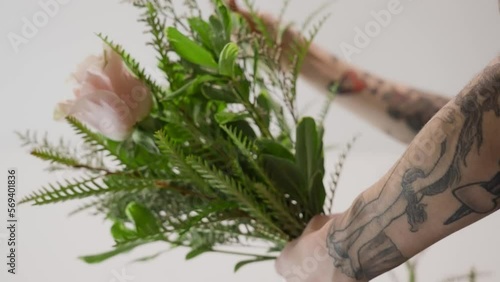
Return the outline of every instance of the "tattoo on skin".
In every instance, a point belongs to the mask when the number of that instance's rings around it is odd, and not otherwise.
[[[387,111],[391,117],[397,120],[403,120],[413,131],[417,132],[449,101],[445,98],[436,96],[431,96],[427,94],[411,89],[404,93],[402,93],[395,89],[393,91],[385,94],[383,99],[387,102],[388,106]]]
[[[392,119],[404,121],[414,132],[418,132],[449,100],[448,98],[430,94],[413,89],[404,90],[404,92],[397,89],[390,83],[379,78],[373,76],[366,72],[359,74],[352,71],[346,71],[339,83],[339,86],[337,90],[339,94],[354,93],[362,91],[366,91],[372,95],[378,97],[386,106],[387,113]],[[332,82],[329,87],[329,89],[334,85]]]
[[[387,235],[386,230],[394,221],[405,216],[410,232],[418,232],[420,227],[433,214],[428,214],[422,199],[438,195],[450,189],[455,199],[460,203],[460,207],[444,221],[443,225],[453,224],[471,214],[481,214],[490,213],[500,208],[500,170],[483,180],[472,183],[462,183],[463,170],[468,166],[467,157],[472,154],[481,155],[484,141],[483,126],[483,115],[493,113],[495,118],[500,118],[500,62],[485,68],[478,82],[472,83],[457,96],[454,105],[447,106],[436,116],[423,135],[411,144],[403,159],[395,166],[377,197],[369,201],[357,200],[343,222],[332,226],[327,237],[327,247],[336,267],[349,277],[360,279],[371,279],[402,263],[407,260],[398,248]],[[416,119],[421,121],[417,114]]]

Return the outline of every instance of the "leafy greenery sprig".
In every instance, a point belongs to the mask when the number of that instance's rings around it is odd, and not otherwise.
[[[122,142],[112,141],[88,128],[73,116],[66,120],[85,143],[87,155],[103,158],[99,161],[87,161],[67,151],[64,145],[53,146],[46,142],[28,142],[34,156],[69,169],[82,169],[88,172],[86,176],[52,184],[25,197],[21,201],[42,205],[84,198],[91,198],[76,211],[93,209],[113,222],[111,233],[116,243],[112,251],[81,258],[86,262],[96,263],[150,242],[163,241],[174,247],[183,246],[192,248],[185,258],[190,259],[206,252],[232,253],[251,257],[235,265],[235,270],[249,263],[273,259],[286,242],[299,236],[311,217],[323,212],[326,200],[322,116],[318,122],[309,117],[299,117],[296,108],[296,88],[299,70],[308,48],[318,29],[314,27],[305,42],[295,44],[291,70],[285,69],[279,61],[281,51],[274,43],[280,41],[261,24],[258,33],[251,30],[246,19],[230,11],[221,0],[213,0],[213,13],[205,18],[195,0],[186,0],[187,14],[179,14],[170,0],[135,1],[136,6],[143,11],[140,21],[144,23],[151,38],[148,43],[155,51],[159,68],[168,85],[157,83],[123,47],[101,34],[97,35],[120,56],[129,70],[149,88],[154,99],[154,106],[149,116],[137,126],[131,138]],[[262,241],[267,242],[269,252],[257,254],[250,249],[246,252],[234,252],[230,247],[235,245],[251,247]],[[257,13],[247,1],[254,22],[261,22]],[[30,139],[27,134],[22,136],[26,140]]]

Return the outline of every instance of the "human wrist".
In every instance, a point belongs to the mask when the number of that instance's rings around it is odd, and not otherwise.
[[[319,236],[325,244],[321,244],[325,249],[328,254],[328,260],[333,268],[332,278],[333,277],[332,281],[339,282],[365,282],[369,279],[361,278],[357,278],[347,275],[342,269],[342,267],[338,266],[333,255],[332,254],[333,250],[330,250],[331,247],[329,243],[328,244],[329,237],[334,231],[339,222],[345,220],[345,217],[348,216],[348,212],[343,212],[345,213],[338,214],[330,219],[319,231]]]

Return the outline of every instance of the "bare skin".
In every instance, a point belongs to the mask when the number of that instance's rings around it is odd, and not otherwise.
[[[358,197],[349,210],[339,215],[323,219],[323,225],[315,224],[316,228],[309,228],[306,235],[289,245],[277,262],[277,269],[282,274],[295,265],[311,257],[311,250],[317,247],[327,249],[331,259],[321,265],[325,270],[320,269],[314,273],[315,279],[292,280],[297,276],[284,276],[290,281],[367,281],[397,266],[434,243],[500,209],[500,136],[498,132],[500,125],[500,57],[496,57],[459,95],[436,114],[421,130],[402,157],[385,176]]]
[[[434,243],[492,213],[500,208],[500,115],[500,57],[495,58],[454,100],[391,82],[353,67],[313,45],[310,49],[300,73],[317,87],[327,92],[332,84],[340,85],[337,101],[398,140],[411,143],[403,156],[384,177],[361,194],[347,211],[339,215],[329,216],[320,215],[313,219],[300,238],[288,244],[276,263],[276,270],[289,282],[330,281],[367,281],[397,266]],[[279,42],[284,54],[282,61],[284,65],[289,65],[290,46],[293,42],[300,44],[305,41],[297,32],[287,28]],[[261,14],[259,16],[272,32],[277,35],[278,23],[272,16]],[[251,22],[251,17],[230,1],[231,7],[240,13]]]

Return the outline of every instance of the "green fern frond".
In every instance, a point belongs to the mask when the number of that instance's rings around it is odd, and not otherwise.
[[[266,25],[263,21],[261,17],[259,15],[254,5],[254,2],[250,0],[243,0],[244,3],[248,11],[248,12],[252,18],[252,20],[256,25],[257,29],[263,36],[269,46],[273,45],[276,39],[272,37]]]
[[[71,211],[68,215],[71,216],[75,215],[82,212],[93,208],[97,210],[99,210],[104,203],[105,203],[103,198],[97,198],[81,205],[77,208]]]
[[[277,189],[266,173],[260,165],[258,164],[255,144],[251,141],[240,131],[234,128],[230,128],[225,125],[221,125],[221,127],[229,136],[233,142],[244,156],[249,163],[257,174],[261,181],[263,181],[271,191],[271,193],[275,194],[279,194],[279,189]]]
[[[327,197],[325,201],[324,210],[324,214],[333,214],[333,207],[334,207],[333,203],[341,172],[342,172],[347,156],[351,150],[354,144],[358,138],[358,136],[354,136],[345,146],[342,152],[341,152],[335,165],[334,172],[329,176],[331,177],[330,188],[327,192]]]
[[[54,184],[49,184],[48,187],[44,187],[40,190],[32,193],[21,200],[20,203],[32,202],[35,205],[41,205],[48,204],[76,199],[86,198],[92,196],[99,196],[108,193],[115,193],[121,191],[134,191],[138,190],[156,188],[156,180],[152,179],[137,177],[125,174],[115,174],[104,177],[100,176],[80,179],[73,178],[72,181],[67,180],[63,183],[58,182]]]
[[[255,153],[257,149],[254,143],[247,138],[243,133],[243,132],[234,128],[229,128],[228,126],[224,125],[220,125],[221,128],[226,132],[237,147],[247,158],[251,159],[255,159]]]
[[[227,220],[227,218],[218,218],[217,214],[225,213],[229,211],[237,208],[237,205],[233,202],[229,202],[221,200],[216,200],[209,203],[205,207],[195,210],[191,211],[189,216],[182,224],[180,230],[184,229],[184,231],[181,231],[180,234],[187,232],[192,228],[207,221],[212,223],[214,220],[210,217],[215,217],[215,220],[216,221],[220,221]]]
[[[257,182],[254,186],[256,193],[263,202],[267,205],[270,212],[277,219],[275,220],[283,221],[284,225],[283,228],[289,232],[286,232],[295,238],[300,235],[304,227],[298,220],[297,218],[293,217],[291,213],[289,208],[286,203],[285,198],[274,192],[264,185]]]
[[[128,161],[119,154],[117,149],[117,145],[109,140],[105,139],[101,134],[94,132],[81,122],[74,117],[68,116],[66,119],[77,135],[81,136],[85,143],[91,147],[95,148],[95,151],[105,151],[106,156],[110,157],[118,161],[122,164],[126,164]]]
[[[326,22],[330,15],[328,14],[323,17],[313,26],[309,32],[309,35],[304,44],[303,42],[295,42],[294,49],[296,49],[294,53],[297,54],[292,67],[293,73],[292,93],[294,97],[296,96],[298,79],[306,56],[313,41],[321,28]]]
[[[201,191],[210,195],[215,195],[214,191],[210,187],[204,180],[203,178],[199,176],[197,172],[191,168],[191,166],[187,163],[186,158],[182,152],[175,143],[170,140],[170,139],[164,131],[158,131],[155,135],[156,141],[159,147],[163,154],[165,154],[174,167],[178,169],[179,173],[184,181],[188,181],[196,187]]]
[[[25,147],[28,146],[32,147],[45,148],[50,147],[50,143],[48,139],[48,134],[46,131],[41,139],[40,139],[37,132],[28,130],[24,133],[18,132],[16,131],[15,133],[22,142],[21,146]]]
[[[78,160],[75,159],[68,156],[65,156],[58,152],[47,149],[35,149],[31,151],[31,155],[43,160],[48,161],[51,163],[55,163],[63,165],[72,167],[79,166],[81,165]]]
[[[42,189],[31,194],[21,199],[20,204],[24,203],[31,202],[35,205],[42,205],[47,204],[88,197],[105,193],[109,191],[103,184],[99,183],[100,177],[93,177],[85,179],[73,179],[73,181],[65,180],[66,184],[59,183],[51,184],[47,187],[42,187]]]
[[[96,172],[99,171],[107,171],[104,167],[94,167],[86,163],[81,162],[80,160],[72,156],[67,155],[57,151],[46,148],[47,149],[40,148],[40,149],[36,148],[31,151],[31,155],[43,160],[48,161],[52,164],[58,164],[66,167],[77,168],[81,168]]]
[[[259,203],[255,197],[248,189],[244,189],[240,182],[226,175],[222,172],[210,166],[203,160],[196,157],[188,157],[187,161],[195,171],[197,171],[209,185],[215,189],[219,190],[235,200],[237,202],[242,204],[242,210],[246,211],[257,219],[265,223],[285,238],[288,237],[276,224],[270,216],[265,212],[265,208]]]
[[[333,101],[337,94],[338,90],[339,84],[335,83],[330,87],[329,92],[327,95],[327,98],[324,105],[321,110],[318,119],[318,124],[321,128],[325,128],[324,127],[325,120],[331,107]]]
[[[290,0],[284,0],[282,6],[278,15],[278,23],[281,23],[284,16],[287,10],[288,9],[291,2]]]
[[[312,43],[323,26],[331,15],[332,14],[328,13],[327,14],[320,18],[313,26],[309,32],[309,36],[307,40],[308,43],[307,48],[308,50]]]
[[[307,17],[302,24],[301,30],[302,32],[306,31],[306,30],[312,22],[315,19],[322,13],[330,6],[334,3],[332,2],[326,2],[322,4],[307,16]],[[314,27],[313,28],[314,30],[318,30],[318,28]]]
[[[158,189],[158,181],[162,181],[158,179],[144,177],[143,175],[133,175],[138,172],[129,172],[122,174],[112,174],[105,177],[103,181],[107,188],[107,191],[113,192],[122,191],[134,191],[148,189]]]
[[[159,17],[157,8],[151,3],[149,1],[144,7],[146,10],[144,17],[140,20],[144,22],[150,29],[148,30],[152,37],[150,44],[154,48],[158,55],[158,67],[162,70],[165,75],[167,80],[172,84],[173,80],[173,66],[168,56],[169,45],[168,44],[165,33],[166,20]],[[167,96],[162,96],[163,99]]]

